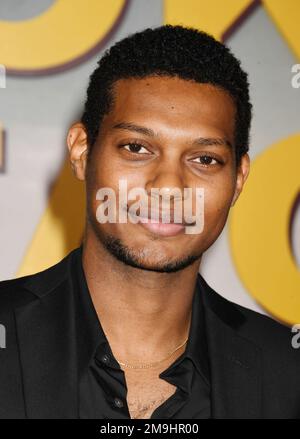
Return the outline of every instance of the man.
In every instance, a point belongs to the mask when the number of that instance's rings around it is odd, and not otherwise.
[[[230,209],[239,197],[249,172],[249,133],[251,117],[247,75],[229,49],[206,34],[193,29],[168,25],[134,34],[116,44],[104,54],[90,79],[84,113],[80,121],[71,126],[67,139],[71,165],[76,177],[85,182],[87,205],[83,244],[57,264],[40,273],[1,283],[1,322],[7,330],[7,348],[1,350],[0,372],[1,418],[96,418],[101,419],[154,418],[300,418],[300,354],[291,346],[291,330],[268,317],[234,304],[213,291],[198,272],[203,252],[215,242],[224,227]],[[133,198],[121,201],[119,184],[126,181],[127,189],[141,188],[148,201],[153,201],[156,193],[152,189],[161,189],[156,220],[152,218],[153,208],[133,210]],[[175,188],[192,201],[190,215],[196,221],[203,214],[203,227],[193,234],[191,217],[177,221],[178,205],[172,192]],[[170,222],[164,221],[166,199],[170,194]],[[117,218],[125,214],[138,221],[122,221]],[[112,191],[117,196],[102,210]],[[108,210],[116,221],[104,221]],[[106,196],[99,195],[99,189],[107,188]],[[201,197],[203,210],[195,210]],[[199,197],[195,196],[196,188],[203,189]],[[187,196],[185,188],[193,189]]]

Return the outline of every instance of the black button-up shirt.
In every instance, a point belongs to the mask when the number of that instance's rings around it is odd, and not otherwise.
[[[126,400],[127,390],[124,372],[114,357],[109,344],[95,310],[87,285],[82,265],[82,245],[74,254],[72,280],[76,298],[77,308],[76,312],[77,318],[78,348],[79,392],[79,417],[83,419],[131,419]],[[152,412],[151,419],[202,419],[211,417],[210,396],[209,360],[205,333],[204,314],[200,288],[198,281],[193,298],[192,313],[189,337],[185,351],[166,369],[158,376],[177,387],[175,392]]]

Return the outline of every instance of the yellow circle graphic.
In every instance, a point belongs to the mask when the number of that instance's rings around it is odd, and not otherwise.
[[[99,43],[107,38],[120,20],[128,2],[124,0],[75,0],[58,0],[43,13],[33,18],[21,21],[8,21],[0,20],[0,33],[1,37],[0,52],[0,63],[4,65],[8,72],[24,74],[29,73],[47,73],[80,61],[98,47]]]
[[[286,324],[292,325],[300,322],[300,273],[293,256],[289,238],[290,218],[292,209],[300,189],[300,135],[298,134],[283,140],[268,148],[254,160],[245,188],[240,198],[232,210],[229,223],[229,239],[234,263],[242,282],[248,291],[266,310],[276,318]]]

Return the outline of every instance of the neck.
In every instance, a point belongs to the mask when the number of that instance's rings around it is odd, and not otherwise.
[[[199,266],[199,261],[182,270],[172,273],[161,273],[128,266],[111,255],[91,233],[86,232],[83,243],[83,252],[82,263],[87,283],[95,309],[113,352],[116,357],[129,362],[140,361],[145,362],[163,358],[166,354],[174,349],[188,337],[191,319],[192,304]]]

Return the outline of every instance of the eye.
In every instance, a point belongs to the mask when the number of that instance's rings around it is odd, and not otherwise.
[[[137,154],[151,154],[148,149],[141,144],[134,142],[130,142],[122,146],[122,148],[132,153]]]
[[[202,155],[195,158],[196,159],[191,160],[192,162],[206,166],[220,164],[220,160],[210,155],[206,154],[207,155]]]

